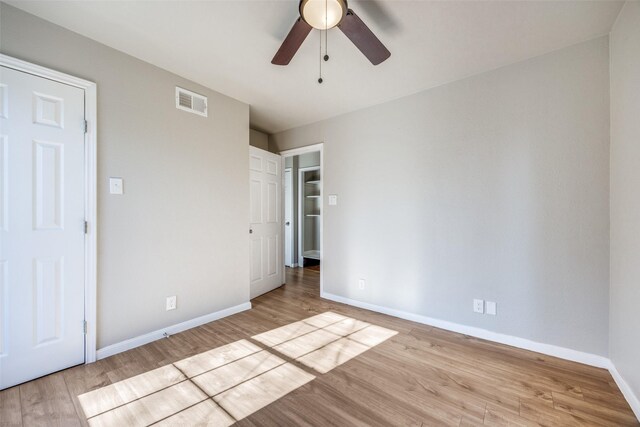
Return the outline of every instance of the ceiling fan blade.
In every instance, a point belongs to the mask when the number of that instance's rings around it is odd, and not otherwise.
[[[312,27],[299,17],[296,21],[279,49],[273,58],[271,63],[275,65],[288,65],[291,60],[311,30]]]
[[[338,27],[370,61],[373,65],[377,65],[389,58],[391,54],[388,50],[359,17],[350,8],[346,15]]]

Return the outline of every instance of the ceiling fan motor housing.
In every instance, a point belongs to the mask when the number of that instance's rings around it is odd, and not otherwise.
[[[322,30],[333,28],[342,22],[348,11],[347,0],[301,0],[299,4],[299,11],[300,15],[305,22],[314,28]]]

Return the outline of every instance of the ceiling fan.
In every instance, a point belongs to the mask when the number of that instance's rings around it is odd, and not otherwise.
[[[271,62],[276,65],[288,65],[291,60],[312,29],[327,30],[337,26],[369,60],[373,65],[377,65],[389,58],[391,54],[388,50],[365,24],[347,5],[347,0],[301,0],[299,4],[300,17],[298,18]]]

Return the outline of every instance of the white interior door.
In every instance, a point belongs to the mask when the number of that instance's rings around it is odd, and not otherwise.
[[[84,90],[77,88],[0,66],[0,236],[0,389],[84,362],[84,228],[85,212],[84,139]]]
[[[251,299],[283,284],[281,259],[282,241],[281,204],[281,159],[279,155],[275,154],[250,146],[250,289]]]
[[[285,243],[285,265],[292,268],[294,263],[293,258],[293,226],[294,228],[293,219],[293,190],[292,169],[285,169],[284,176],[284,207],[285,211],[284,215],[285,227],[285,235],[284,239]]]

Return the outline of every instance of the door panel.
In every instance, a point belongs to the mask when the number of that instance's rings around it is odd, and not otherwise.
[[[35,299],[35,303],[33,307],[33,322],[36,326],[34,341],[37,346],[49,342],[61,339],[62,335],[62,321],[63,269],[63,260],[60,258],[57,259],[51,258],[49,259],[35,259],[35,266],[34,291]]]
[[[267,269],[266,274],[270,277],[276,275],[278,271],[278,255],[279,251],[278,244],[278,235],[274,236],[270,236],[266,238],[267,246]]]
[[[273,182],[269,182],[266,184],[267,192],[266,196],[267,198],[267,223],[276,223],[279,221],[278,210],[278,206],[279,202],[278,191],[279,183]]]
[[[262,222],[262,181],[253,179],[250,182],[250,209],[251,213],[250,218],[250,222],[258,224]]]
[[[263,258],[262,251],[262,238],[251,238],[250,241],[251,265],[250,279],[252,284],[255,282],[262,280],[262,262]]]
[[[281,263],[281,217],[280,213],[281,189],[280,156],[254,147],[250,147],[250,252],[251,256],[250,265],[250,293],[252,298],[274,289],[283,283]]]
[[[84,362],[84,202],[85,198],[84,153],[84,90],[7,68],[0,67],[2,102],[0,118],[0,216],[1,236],[0,255],[0,389]]]

